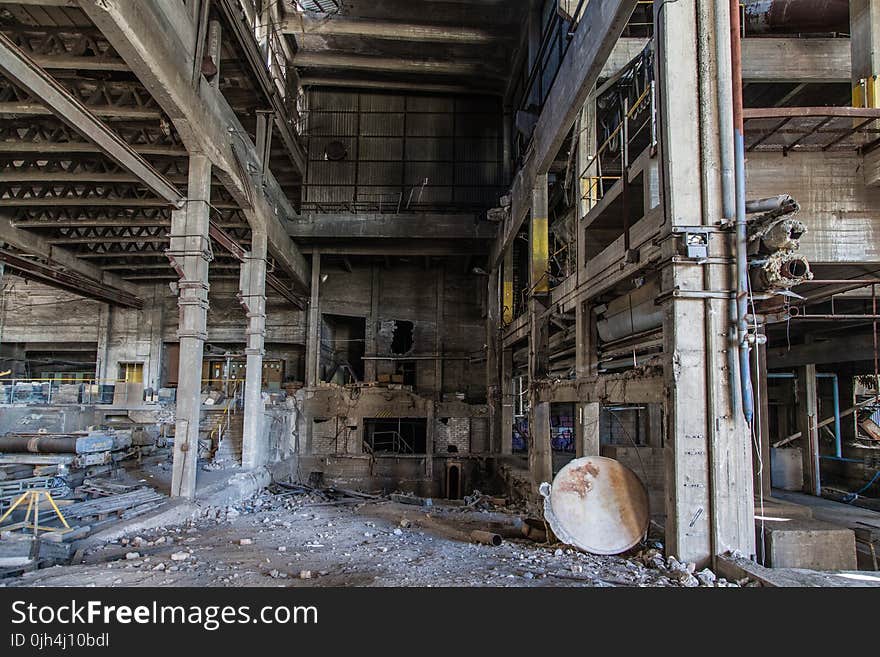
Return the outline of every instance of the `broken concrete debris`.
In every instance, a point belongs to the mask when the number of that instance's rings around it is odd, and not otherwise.
[[[108,542],[86,548],[79,559],[68,567],[42,569],[4,582],[8,585],[62,585],[86,579],[99,585],[165,585],[169,582],[190,586],[279,586],[407,585],[570,586],[613,587],[628,586],[715,587],[738,586],[705,570],[695,572],[690,565],[664,556],[658,542],[650,540],[647,547],[629,557],[595,556],[558,543],[540,544],[515,535],[521,516],[506,505],[488,511],[438,504],[428,510],[391,501],[387,496],[359,504],[326,505],[324,496],[305,490],[295,495],[273,494],[266,490],[232,505],[207,507],[195,518],[180,524],[138,530]],[[492,546],[470,540],[475,527],[504,528],[511,528],[500,545]]]

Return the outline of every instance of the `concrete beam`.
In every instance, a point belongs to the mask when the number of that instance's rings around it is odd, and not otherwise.
[[[172,120],[190,152],[202,153],[208,157],[227,189],[242,206],[252,227],[266,232],[270,251],[278,264],[289,272],[295,284],[303,290],[308,288],[310,278],[308,264],[281,224],[281,217],[294,217],[296,213],[270,172],[262,178],[271,194],[255,181],[248,172],[260,170],[256,149],[226,99],[201,76],[193,86],[192,80],[195,27],[192,16],[181,2],[124,2],[120,0],[81,0],[80,7],[99,29]]]
[[[306,68],[343,69],[349,71],[377,71],[394,73],[447,75],[454,76],[478,76],[503,77],[503,72],[489,62],[478,60],[449,59],[405,58],[351,54],[335,51],[300,51],[294,57],[293,64],[298,67]]]
[[[349,239],[382,239],[389,238],[412,239],[466,239],[489,240],[495,237],[496,225],[480,220],[473,214],[443,214],[421,213],[393,214],[334,214],[308,213],[286,223],[287,232],[292,238]]]
[[[850,78],[851,59],[849,38],[815,39],[783,38],[771,38],[747,38],[742,40],[743,82],[803,82],[810,83],[847,82]]]
[[[397,240],[395,242],[383,241],[374,245],[362,240],[353,241],[331,240],[323,240],[310,244],[301,245],[301,252],[307,254],[317,252],[336,255],[353,255],[422,256],[486,255],[490,246],[484,241],[476,242],[472,241],[441,239],[419,241]]]
[[[504,253],[519,231],[530,207],[532,191],[537,177],[548,172],[586,99],[602,72],[604,66],[636,5],[636,0],[592,0],[587,5],[580,23],[559,70],[535,129],[531,146],[522,167],[516,176],[512,189],[512,205],[510,215],[500,230],[492,255],[493,266],[499,266]]]
[[[304,35],[343,36],[352,36],[418,42],[473,44],[491,43],[503,39],[504,35],[479,27],[379,20],[338,15],[327,16],[310,12],[287,14],[281,31],[296,37]]]
[[[374,80],[359,78],[342,78],[311,76],[302,76],[301,81],[302,87],[341,87],[362,89],[367,88],[374,88],[386,90],[417,91],[447,94],[459,94],[484,95],[488,89],[473,86],[450,84],[440,84],[429,82],[409,82],[385,80]]]
[[[112,105],[89,106],[89,111],[95,116],[108,121],[159,121],[162,117],[162,113],[156,110]],[[57,116],[55,112],[48,108],[35,102],[0,102],[0,117],[37,116],[35,117]]]
[[[788,346],[777,346],[769,345],[767,349],[767,362],[770,369],[794,368],[809,364],[824,365],[865,361],[873,361],[873,336],[868,333],[863,335],[838,336],[831,340],[817,340],[811,343]]]
[[[28,142],[0,141],[0,154],[31,154],[54,155],[85,154],[97,154],[103,152],[98,146],[90,142],[70,142],[62,143]],[[187,157],[186,149],[168,146],[134,145],[130,148],[140,155],[174,157]]]
[[[81,260],[67,250],[52,245],[42,237],[27,231],[15,227],[11,217],[0,215],[0,241],[28,254],[44,259],[63,270],[75,273],[111,290],[116,290],[126,295],[138,297],[140,291],[137,287],[110,273],[104,272],[99,268]]]
[[[823,38],[809,39],[790,37],[754,37],[742,39],[742,66],[744,82],[802,82],[806,83],[849,82],[851,67],[850,39],[844,38]],[[626,37],[618,40],[602,71],[601,78],[609,78],[621,70],[640,53],[648,42],[646,38]]]

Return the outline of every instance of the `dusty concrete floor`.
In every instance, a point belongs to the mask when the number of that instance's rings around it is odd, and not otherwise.
[[[523,539],[506,539],[500,547],[470,543],[452,528],[470,530],[488,519],[504,520],[504,514],[420,507],[385,501],[329,506],[306,496],[277,497],[265,493],[236,507],[206,508],[203,517],[181,526],[145,531],[87,551],[82,564],[51,567],[0,582],[0,586],[278,586],[311,587],[344,586],[579,586],[593,587],[710,585],[714,575],[702,573],[699,579],[687,573],[685,566],[670,569],[655,552],[642,553],[641,558],[600,557],[580,553],[562,546],[537,544]]]

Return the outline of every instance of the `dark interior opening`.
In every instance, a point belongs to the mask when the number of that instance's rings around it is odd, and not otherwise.
[[[323,314],[324,328],[322,335],[322,361],[324,365],[324,381],[342,384],[364,380],[364,365],[366,326],[366,318],[329,314]]]
[[[416,386],[416,363],[413,361],[399,361],[396,365],[396,372],[403,376],[403,385]]]
[[[427,450],[427,420],[423,418],[377,418],[373,419],[365,419],[365,428],[364,447],[368,452],[382,454],[425,454]]]
[[[391,353],[398,355],[404,355],[411,351],[413,347],[413,332],[414,326],[413,322],[401,320],[396,320],[395,324],[391,346]]]
[[[461,499],[461,477],[460,466],[456,464],[449,464],[447,467],[446,493],[447,499]]]

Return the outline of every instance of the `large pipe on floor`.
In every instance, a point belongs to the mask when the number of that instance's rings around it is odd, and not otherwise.
[[[0,437],[0,453],[37,453],[84,454],[111,450],[114,446],[113,436],[106,434],[87,435],[83,436],[40,434],[28,434],[26,435],[9,435]]]
[[[496,547],[502,545],[502,538],[499,534],[480,530],[475,530],[470,532],[470,538],[475,542]]]
[[[849,0],[746,0],[744,4],[745,36],[761,34],[826,33],[834,32],[850,33],[849,14]]]
[[[735,255],[736,267],[737,337],[739,348],[740,389],[742,404],[742,411],[747,423],[751,424],[754,416],[754,399],[751,378],[750,348],[748,341],[748,325],[747,320],[749,287],[748,246],[746,216],[745,163],[742,76],[741,35],[739,0],[730,0],[731,67],[736,195],[736,242]]]

